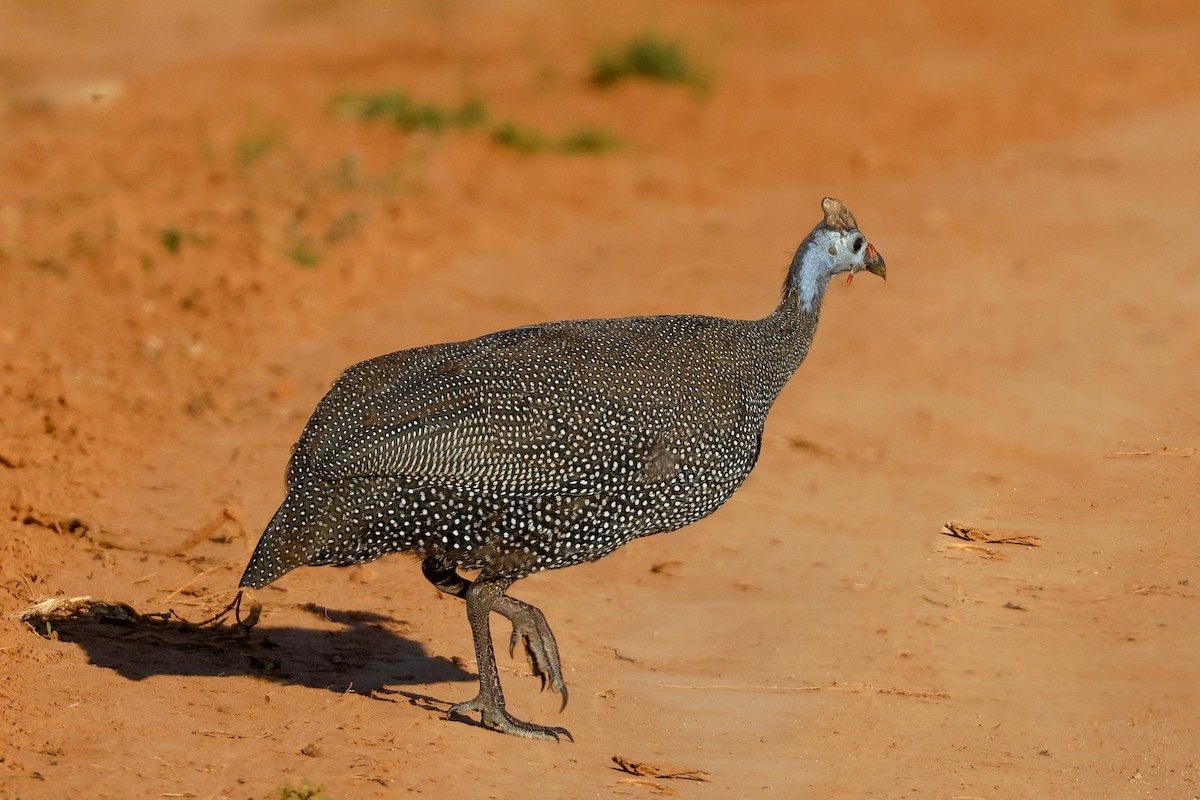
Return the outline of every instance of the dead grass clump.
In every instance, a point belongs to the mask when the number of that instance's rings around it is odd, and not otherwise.
[[[66,623],[76,622],[130,625],[142,623],[167,628],[192,630],[220,628],[232,614],[237,629],[248,631],[257,624],[261,611],[261,605],[252,598],[248,598],[244,619],[242,606],[243,592],[239,592],[231,602],[215,615],[199,622],[189,621],[173,611],[143,614],[126,603],[109,601],[89,596],[69,598],[50,598],[36,603],[15,616],[42,636],[53,637],[56,629]]]

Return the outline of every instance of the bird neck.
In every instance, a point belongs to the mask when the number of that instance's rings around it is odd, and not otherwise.
[[[814,336],[818,321],[828,280],[822,281],[815,293],[807,294],[799,284],[793,271],[783,286],[780,302],[775,310],[763,320],[777,349],[783,353],[791,352],[795,360],[794,369],[802,361]]]
[[[781,300],[777,308],[766,317],[754,323],[759,329],[760,335],[754,338],[762,349],[757,355],[756,368],[761,371],[761,380],[758,384],[764,394],[759,400],[769,406],[806,357],[816,330],[825,286],[806,302],[793,270],[784,285]]]
[[[829,269],[826,247],[828,243],[828,232],[817,227],[797,248],[784,285],[781,307],[794,302],[801,311],[815,315],[819,313],[820,306],[832,275]]]
[[[806,357],[815,334],[824,297],[831,275],[825,268],[823,257],[825,245],[816,241],[820,229],[813,231],[799,246],[792,261],[782,289],[780,302],[774,311],[766,317],[753,323],[759,329],[755,340],[761,349],[756,355],[756,369],[760,371],[762,396],[756,399],[769,407],[783,387]]]
[[[825,246],[818,238],[821,231],[816,228],[801,244],[796,251],[784,282],[778,307],[768,318],[770,328],[776,332],[782,346],[786,347],[788,342],[802,348],[798,356],[802,360],[815,331],[825,293],[831,278],[824,252]]]

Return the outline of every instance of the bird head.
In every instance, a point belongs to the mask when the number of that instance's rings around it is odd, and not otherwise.
[[[806,310],[811,310],[812,305],[823,292],[830,279],[836,275],[847,272],[847,284],[859,270],[865,270],[886,279],[886,267],[883,257],[859,229],[852,213],[842,201],[827,197],[822,200],[824,218],[812,231],[797,250],[794,261],[793,274]]]

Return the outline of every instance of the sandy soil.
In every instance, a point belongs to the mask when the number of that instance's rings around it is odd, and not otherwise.
[[[421,2],[4,3],[0,9],[0,591],[0,798],[267,798],[308,781],[334,800],[416,793],[472,798],[627,796],[897,798],[1200,798],[1200,412],[1200,194],[1200,85],[1193,70],[1200,12],[1192,2],[962,3],[606,2]],[[259,594],[265,616],[250,636],[86,623],[41,636],[12,616],[37,599],[86,595],[197,620],[225,605],[263,525],[280,500],[287,452],[324,387],[349,363],[384,352],[545,319],[678,312],[755,316],[771,308],[791,250],[817,219],[824,194],[843,197],[889,261],[889,278],[832,287],[813,353],[773,410],[759,468],[727,508],[687,530],[636,542],[599,563],[527,578],[513,592],[544,609],[559,638],[572,699],[564,715],[519,662],[502,659],[511,708],[521,717],[570,727],[576,743],[525,742],[440,718],[447,705],[474,693],[474,666],[463,607],[438,595],[403,556],[348,570],[300,570]],[[329,114],[336,91],[393,87],[449,105],[481,96],[492,114],[559,132],[582,122],[606,127],[630,143],[619,153],[524,156],[494,145],[482,131],[414,135]],[[602,91],[587,82],[589,56],[598,46],[650,28],[680,38],[713,76],[710,91],[632,83]],[[612,756],[711,774],[710,782],[636,777],[613,769]],[[949,520],[999,535],[1036,537],[1037,546],[963,541],[940,532]]]

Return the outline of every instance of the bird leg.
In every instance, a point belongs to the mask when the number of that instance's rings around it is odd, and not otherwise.
[[[422,563],[422,571],[425,578],[442,592],[465,600],[467,591],[471,582],[462,577],[453,569],[449,569],[439,565],[434,558],[426,558]]]
[[[496,609],[497,602],[502,597],[510,581],[503,579],[477,579],[466,588],[467,615],[471,625],[479,672],[480,690],[474,699],[452,706],[449,713],[464,715],[474,711],[480,712],[482,725],[487,728],[526,738],[559,740],[560,736],[572,737],[565,728],[543,726],[518,720],[506,711],[504,698],[496,664],[490,629],[490,612]]]
[[[542,691],[548,687],[562,696],[560,711],[565,709],[568,699],[568,693],[563,676],[556,639],[539,608],[503,593],[494,603],[493,610],[505,616],[513,625],[509,646],[509,655],[513,658],[518,641],[522,642],[533,674],[541,679]],[[471,582],[462,577],[454,570],[441,567],[429,559],[422,563],[423,575],[442,592],[465,599]]]
[[[542,612],[534,606],[504,594],[505,583],[491,604],[491,609],[505,616],[513,625],[508,654],[513,657],[517,641],[523,642],[533,673],[542,680],[542,690],[548,686],[563,696],[560,711],[566,707],[568,695],[562,673],[556,640]],[[423,575],[441,591],[467,600],[473,583],[458,575],[456,571],[439,565],[432,559],[426,559],[422,565]],[[483,657],[480,657],[481,698],[485,692]],[[488,652],[491,657],[494,671],[494,650],[491,645],[490,627],[488,633]],[[468,602],[468,615],[475,634],[476,625]],[[495,683],[503,711],[503,696],[499,692],[498,676]],[[554,728],[552,730],[571,736],[563,728]],[[479,656],[479,643],[477,638],[476,647]]]

